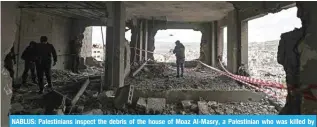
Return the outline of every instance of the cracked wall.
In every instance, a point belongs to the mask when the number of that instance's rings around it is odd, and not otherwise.
[[[1,126],[3,127],[7,127],[9,123],[8,115],[11,102],[10,100],[11,100],[12,93],[10,93],[12,89],[11,79],[8,74],[8,71],[5,70],[3,66],[5,56],[10,50],[16,40],[16,34],[18,30],[18,24],[20,12],[16,7],[16,6],[18,2],[1,2]]]

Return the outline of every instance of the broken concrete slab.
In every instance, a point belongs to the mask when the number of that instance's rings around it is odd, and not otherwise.
[[[198,104],[199,114],[204,114],[202,115],[210,114],[208,107],[207,102],[203,101],[198,101]]]
[[[116,91],[115,95],[114,104],[116,108],[120,109],[124,107],[126,103],[127,104],[131,104],[132,103],[129,103],[133,101],[131,100],[133,97],[134,89],[133,85],[127,85],[125,86],[120,88]]]
[[[249,102],[250,98],[252,98],[252,101],[256,102],[260,102],[264,97],[263,95],[255,92],[249,91],[224,91],[204,90],[196,90],[198,89],[186,90],[182,89],[178,90],[159,91],[155,90],[150,90],[146,91],[138,90],[136,89],[134,93],[134,98],[142,97],[147,98],[151,97],[156,98],[166,98],[167,103],[178,103],[183,100],[200,100],[201,97],[209,101],[216,101],[221,103],[232,102]]]
[[[137,106],[137,108],[146,109],[147,105],[147,104],[146,100],[147,102],[146,98],[139,98],[137,102],[136,108]]]
[[[157,112],[161,112],[165,109],[166,103],[166,99],[164,98],[147,98],[147,111],[153,110],[153,111]]]
[[[112,105],[114,101],[114,96],[115,98],[114,93],[113,91],[105,91],[101,93],[100,93],[97,98],[98,98],[99,102],[104,106],[106,107]]]
[[[181,101],[181,102],[184,109],[190,108],[192,105],[192,100],[185,100]]]

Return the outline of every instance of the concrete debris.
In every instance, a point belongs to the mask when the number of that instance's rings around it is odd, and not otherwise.
[[[137,103],[136,107],[142,109],[146,109],[147,105],[147,101],[146,98],[139,98],[137,102]]]
[[[164,98],[147,98],[147,111],[153,110],[155,112],[160,112],[160,113],[165,109],[166,103],[166,99]]]
[[[88,66],[92,67],[90,66],[101,67],[99,68],[103,67],[102,64],[102,62],[97,61],[95,58],[91,57],[86,57],[86,62],[85,62],[87,66]]]
[[[83,113],[85,115],[103,115],[104,114],[102,110],[100,109],[93,109],[93,110]]]
[[[114,95],[113,91],[106,91],[102,92],[100,95],[99,93],[98,100],[100,103],[101,101],[101,104],[105,106],[106,107],[107,107],[113,104],[114,98],[114,97],[113,93]]]
[[[207,103],[204,101],[198,101],[198,104],[199,114],[204,114],[202,115],[210,114],[208,108]]]
[[[181,102],[184,109],[189,108],[192,106],[192,100],[184,100]]]
[[[24,107],[19,103],[15,103],[11,105],[11,111],[9,111],[13,114],[20,114],[23,110],[24,112]]]

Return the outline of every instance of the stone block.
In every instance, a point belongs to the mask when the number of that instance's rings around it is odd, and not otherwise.
[[[139,98],[137,102],[137,108],[146,109],[147,105],[146,98]]]
[[[164,98],[148,98],[147,101],[147,111],[153,110],[153,111],[157,112],[161,112],[165,109],[166,103],[166,99]]]
[[[105,106],[106,105],[108,105],[113,104],[114,98],[114,92],[112,91],[107,91],[100,93],[97,98],[98,98],[98,99],[101,103],[101,104]]]
[[[181,102],[184,109],[190,108],[192,105],[192,100],[184,100]]]
[[[204,101],[198,101],[198,104],[199,114],[204,114],[202,115],[210,114],[210,112],[209,112],[207,103]]]
[[[126,103],[127,104],[131,104],[132,102],[134,87],[135,86],[130,85],[126,85],[126,86],[119,88],[116,92],[114,101],[115,107],[119,109],[124,107]]]

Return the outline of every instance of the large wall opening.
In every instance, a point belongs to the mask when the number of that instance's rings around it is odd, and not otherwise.
[[[155,60],[159,61],[160,62],[173,62],[177,61],[173,53],[173,50],[175,46],[175,43],[178,39],[185,47],[185,56],[186,56],[185,60],[188,61],[196,59],[198,59],[200,54],[200,45],[201,37],[202,35],[200,31],[196,31],[187,29],[169,29],[165,30],[159,30],[155,36],[155,45],[154,56]]]
[[[90,55],[98,61],[104,61],[105,57],[106,39],[106,31],[107,27],[105,26],[93,26],[92,29],[92,45],[93,43],[92,50],[92,55]],[[125,32],[125,37],[130,43],[131,37],[131,30]]]
[[[288,32],[301,27],[301,23],[300,19],[296,17],[297,9],[298,8],[294,7],[289,9],[280,11],[282,12],[273,14],[269,14],[263,17],[257,19],[251,20],[248,23],[249,32],[248,33],[248,64],[250,72],[251,77],[267,80],[281,82],[285,82],[285,73],[282,65],[278,64],[277,59],[277,54],[280,37],[282,33]]]

